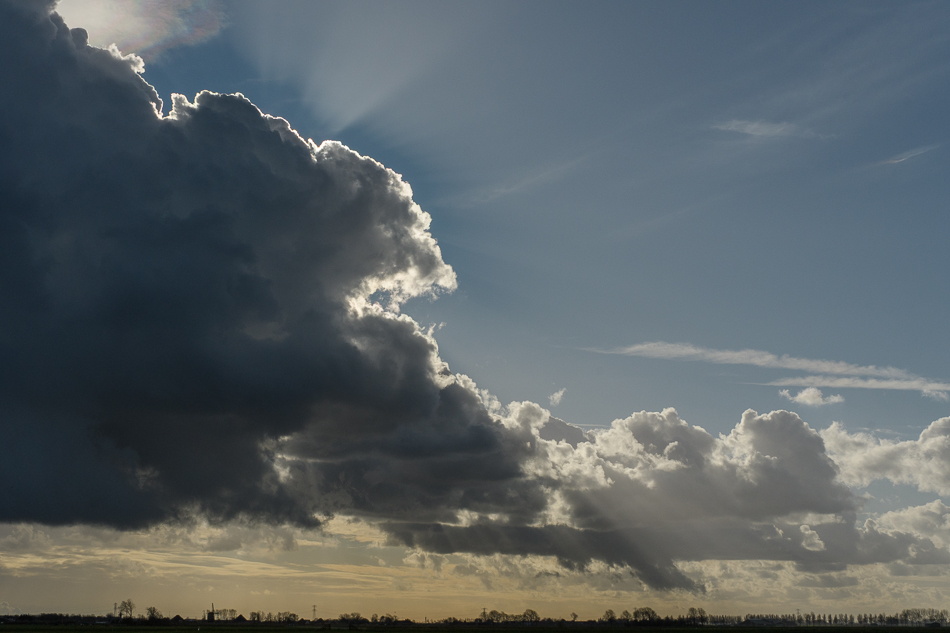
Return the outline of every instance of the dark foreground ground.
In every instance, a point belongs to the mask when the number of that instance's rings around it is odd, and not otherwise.
[[[587,622],[543,624],[418,624],[377,626],[369,625],[355,625],[348,627],[335,624],[331,626],[310,624],[234,626],[210,624],[206,622],[197,622],[186,625],[118,625],[98,624],[88,625],[40,623],[30,624],[20,624],[0,623],[0,633],[90,633],[98,628],[113,633],[191,633],[202,628],[211,633],[289,633],[293,630],[332,631],[359,631],[371,633],[564,633],[568,630],[572,633],[701,633],[702,629],[709,633],[747,633],[751,630],[775,628],[782,629],[801,629],[803,633],[907,633],[909,629],[924,630],[932,627],[910,625],[894,626],[851,626],[847,625],[831,626],[754,626],[744,625],[722,626],[627,626]]]

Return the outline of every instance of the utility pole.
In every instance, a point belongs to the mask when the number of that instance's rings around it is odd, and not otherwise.
[[[315,621],[316,619],[316,607],[315,603],[312,607],[312,621]]]

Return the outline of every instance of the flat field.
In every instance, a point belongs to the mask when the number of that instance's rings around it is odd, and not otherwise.
[[[248,624],[244,625],[210,624],[206,622],[183,624],[100,625],[52,624],[47,623],[17,624],[0,623],[0,633],[92,633],[100,629],[104,633],[193,633],[202,629],[210,633],[285,633],[314,631],[360,631],[366,633],[582,633],[701,633],[746,633],[758,630],[778,629],[782,630],[800,629],[802,633],[907,633],[911,630],[921,631],[932,627],[914,626],[699,626],[692,627],[673,626],[627,626],[586,622],[555,624],[437,624],[388,625],[384,626],[360,625],[353,626],[300,624],[286,625]]]

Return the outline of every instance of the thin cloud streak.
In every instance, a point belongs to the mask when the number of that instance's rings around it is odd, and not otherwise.
[[[553,166],[546,167],[512,182],[477,189],[459,196],[448,198],[443,202],[452,202],[462,207],[472,207],[486,204],[507,196],[519,193],[559,179],[579,165],[590,159],[589,153]]]
[[[864,366],[838,361],[800,358],[787,355],[779,356],[770,352],[752,349],[734,350],[722,350],[707,348],[686,344],[656,341],[608,350],[589,350],[603,353],[652,358],[708,362],[718,364],[750,365],[769,368],[792,369],[825,374],[864,376],[910,380],[920,378],[904,370],[892,367]]]
[[[878,165],[897,164],[919,155],[923,154],[939,147],[939,144],[935,144],[917,148],[904,152],[884,161],[878,163]]]
[[[608,350],[588,349],[593,352],[670,360],[679,360],[734,365],[746,365],[774,369],[792,369],[819,375],[784,378],[763,384],[782,387],[849,388],[921,391],[923,395],[942,400],[950,399],[950,383],[934,381],[891,366],[861,365],[832,360],[799,358],[787,355],[779,356],[770,352],[752,349],[736,350],[720,350],[685,344],[656,341]]]
[[[767,386],[794,387],[857,388],[864,389],[920,391],[925,396],[944,401],[950,400],[950,383],[933,382],[922,378],[906,380],[887,380],[852,377],[805,376],[796,378],[785,378],[765,383]]]
[[[723,131],[735,132],[758,137],[811,137],[816,135],[809,130],[800,128],[794,124],[786,122],[776,123],[761,121],[732,120],[711,127]]]

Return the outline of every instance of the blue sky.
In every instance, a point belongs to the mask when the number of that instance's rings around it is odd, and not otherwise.
[[[444,324],[437,336],[443,358],[503,400],[542,401],[561,388],[568,389],[554,413],[573,423],[604,425],[633,411],[674,406],[689,422],[717,431],[731,428],[743,410],[790,406],[769,383],[789,373],[740,366],[599,355],[591,352],[655,341],[901,368],[934,381],[946,381],[947,273],[940,256],[948,221],[944,212],[946,149],[946,9],[934,3],[734,3],[361,4],[231,4],[219,36],[196,46],[168,50],[148,65],[145,76],[166,100],[170,92],[241,91],[267,112],[286,117],[305,137],[338,139],[401,173],[433,220],[432,231],[459,277],[459,290],[434,302],[419,299],[405,309],[422,322]],[[845,402],[819,409],[798,407],[816,427],[837,419],[848,425],[912,434],[947,411],[946,402],[909,391],[832,388]]]
[[[18,495],[0,519],[0,611],[100,611],[127,590],[169,612],[195,612],[212,600],[237,609],[308,612],[316,594],[333,603],[319,613],[397,609],[414,617],[477,614],[482,606],[586,617],[647,603],[673,615],[698,604],[713,612],[898,608],[946,603],[950,554],[950,370],[947,365],[950,276],[946,262],[950,8],[937,2],[213,2],[61,2],[56,9],[88,44],[37,9],[0,8],[68,48],[59,59],[21,38],[1,51],[37,63],[39,82],[10,72],[0,107],[23,115],[24,126],[0,127],[21,149],[0,188],[30,239],[8,230],[10,260],[0,260],[0,292],[10,292],[7,331],[25,331],[27,343],[4,341],[13,370],[0,374],[0,430],[16,434]],[[375,197],[343,207],[353,223],[325,219],[356,190]],[[43,470],[68,454],[72,489]],[[284,118],[310,145],[229,93],[240,93],[266,114]],[[44,312],[22,297],[31,283],[52,300]],[[152,97],[127,53],[163,101],[163,117],[153,117]],[[53,398],[30,377],[65,376]],[[202,469],[170,445],[211,456]],[[36,595],[60,595],[57,605],[39,604]],[[70,309],[88,309],[81,331]]]

